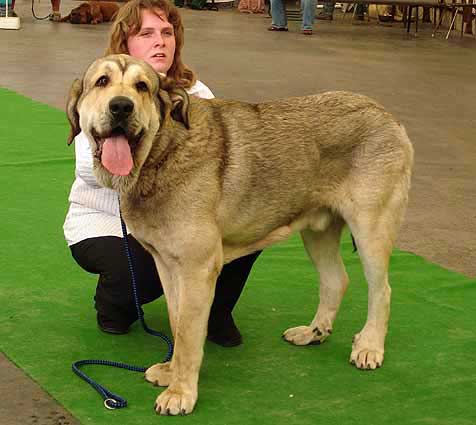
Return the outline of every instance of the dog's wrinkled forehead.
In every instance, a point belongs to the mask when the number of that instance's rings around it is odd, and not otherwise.
[[[92,63],[87,70],[84,76],[84,88],[86,92],[90,90],[96,86],[100,86],[106,84],[124,84],[128,86],[132,86],[138,83],[145,83],[151,92],[155,92],[158,88],[159,82],[158,76],[152,67],[143,61],[124,54],[112,55],[101,58]]]

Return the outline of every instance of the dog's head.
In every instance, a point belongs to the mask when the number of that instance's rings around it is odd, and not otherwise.
[[[90,4],[86,3],[82,3],[77,7],[71,10],[70,15],[70,22],[73,24],[90,24],[93,18]]]
[[[71,127],[68,145],[72,142],[75,136],[82,130],[88,137],[92,151],[95,172],[100,184],[120,191],[130,186],[135,180],[149,153],[163,121],[170,117],[188,127],[188,96],[185,90],[176,87],[172,80],[158,76],[154,69],[141,60],[123,54],[106,56],[93,62],[86,71],[82,80],[75,80],[71,88],[67,105],[67,114]]]

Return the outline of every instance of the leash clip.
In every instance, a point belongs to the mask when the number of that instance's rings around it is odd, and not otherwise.
[[[114,399],[110,398],[108,398],[104,400],[104,406],[109,410],[115,410],[117,407],[118,402]]]

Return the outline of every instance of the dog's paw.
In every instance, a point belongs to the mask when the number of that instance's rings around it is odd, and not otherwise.
[[[331,329],[322,330],[318,327],[304,326],[299,326],[286,330],[282,335],[285,340],[295,345],[300,345],[319,344],[325,341],[326,338],[332,333]]]
[[[169,388],[158,396],[154,407],[157,414],[164,415],[186,415],[192,412],[197,400],[197,392],[193,393],[192,391],[184,391],[183,389]]]
[[[165,363],[159,363],[152,366],[147,369],[145,373],[145,379],[149,382],[157,386],[165,386],[163,387],[169,386],[171,379],[172,375],[172,371],[170,365],[170,361]]]
[[[367,370],[373,370],[382,366],[384,358],[384,353],[383,344],[373,343],[371,342],[371,338],[366,338],[364,334],[361,333],[354,336],[352,347],[352,351],[349,362],[357,367],[357,368]]]

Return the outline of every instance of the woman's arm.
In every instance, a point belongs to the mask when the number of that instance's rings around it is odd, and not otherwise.
[[[77,177],[79,177],[86,183],[90,186],[95,188],[99,188],[100,186],[97,182],[93,172],[93,159],[90,145],[88,140],[85,134],[82,131],[74,140],[75,145],[76,165],[75,172]]]

